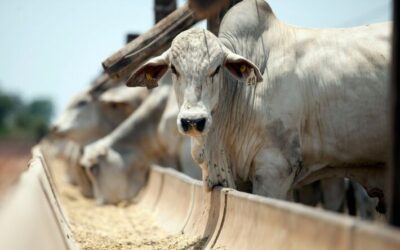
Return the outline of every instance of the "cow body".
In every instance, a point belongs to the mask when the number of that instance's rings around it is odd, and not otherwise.
[[[223,148],[231,147],[228,152],[243,156],[238,158],[230,156],[227,160],[234,169],[234,179],[252,179],[255,193],[284,198],[289,188],[297,183],[306,184],[308,179],[320,169],[337,167],[333,173],[337,176],[347,176],[349,169],[365,166],[375,166],[386,162],[389,139],[388,121],[389,111],[387,102],[388,90],[388,68],[390,48],[390,24],[386,23],[346,29],[307,29],[295,28],[284,24],[275,18],[268,6],[258,3],[259,11],[266,14],[258,18],[255,3],[248,1],[230,11],[221,25],[219,38],[222,44],[231,50],[258,64],[265,81],[254,88],[229,82],[223,86],[224,93],[219,96],[232,101],[221,105],[221,112],[214,114],[225,121],[222,126],[218,126],[216,134],[225,133],[235,137],[235,143],[230,143],[229,135]],[[251,173],[251,162],[256,166]],[[211,145],[222,145],[212,141]],[[239,145],[249,145],[246,149]],[[205,146],[210,149],[216,146]],[[244,120],[247,124],[243,128]]]
[[[286,199],[291,189],[325,177],[348,177],[359,180],[370,190],[374,188],[382,189],[382,167],[386,162],[389,140],[388,117],[388,70],[390,47],[390,23],[385,23],[345,29],[306,29],[289,26],[278,20],[266,2],[245,0],[234,7],[227,13],[221,24],[219,38],[205,30],[193,29],[183,32],[175,38],[169,50],[162,55],[149,61],[136,71],[128,81],[128,85],[155,86],[154,81],[169,67],[174,73],[173,81],[180,109],[177,122],[180,131],[192,137],[192,155],[202,168],[205,185],[208,189],[218,185],[245,190],[251,184],[253,193],[271,197]]]
[[[104,136],[110,132],[131,114],[135,110],[136,110],[147,96],[148,91],[143,89],[132,90],[125,86],[109,80],[108,82],[103,82],[92,86],[75,97],[67,108],[58,118],[52,126],[51,134],[57,138],[68,140],[71,148],[70,153],[66,152],[69,165],[67,172],[67,179],[72,184],[76,184],[80,187],[82,194],[88,197],[92,197],[92,188],[84,169],[78,164],[81,156],[83,147],[93,141]]]

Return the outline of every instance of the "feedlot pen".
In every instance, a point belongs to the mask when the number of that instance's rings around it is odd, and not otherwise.
[[[22,175],[18,184],[4,197],[0,201],[0,249],[188,249],[358,249],[362,250],[375,249],[400,249],[400,232],[388,226],[365,223],[352,218],[293,203],[265,198],[228,189],[218,188],[208,193],[204,191],[201,183],[173,170],[154,166],[151,171],[148,183],[138,199],[138,203],[101,206],[97,206],[94,200],[83,198],[77,188],[66,183],[63,178],[66,166],[61,161],[44,157],[39,147],[35,147],[28,170]]]

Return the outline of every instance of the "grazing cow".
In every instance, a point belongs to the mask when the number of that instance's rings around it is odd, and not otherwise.
[[[181,33],[173,41],[169,50],[150,60],[135,71],[128,80],[127,86],[139,86],[156,87],[158,79],[170,68],[173,73],[173,83],[180,109],[177,121],[179,131],[192,137],[192,155],[202,168],[204,185],[209,189],[217,185],[241,189],[251,183],[253,193],[276,198],[287,199],[289,191],[294,187],[304,185],[325,177],[348,177],[360,181],[372,195],[382,198],[383,180],[383,167],[387,160],[389,140],[388,117],[388,71],[390,48],[390,22],[343,29],[309,29],[290,26],[278,20],[267,3],[261,0],[244,0],[229,11],[222,21],[218,38],[208,31],[196,28]]]
[[[171,85],[165,85],[153,91],[139,109],[111,133],[105,137],[85,147],[81,163],[86,168],[94,187],[96,200],[99,204],[110,203],[117,203],[123,200],[128,200],[135,196],[145,183],[148,171],[153,162],[164,166],[175,167],[194,178],[201,179],[201,172],[190,156],[190,142],[178,132],[176,125],[177,116],[179,111],[174,93],[171,89]]]
[[[153,159],[165,159],[166,149],[162,143],[158,140],[157,129],[160,120],[166,105],[171,86],[165,85],[153,91],[139,108],[112,132],[99,140],[92,143],[84,148],[84,153],[80,161],[81,165],[85,167],[92,184],[95,198],[99,204],[112,203],[117,203],[123,200],[127,200],[135,196],[145,183],[150,165]]]
[[[76,96],[67,108],[54,123],[51,130],[53,135],[69,139],[75,141],[81,145],[85,145],[109,133],[131,114],[135,110],[136,110],[147,96],[148,91],[132,91],[119,83],[114,83],[114,87],[107,86],[107,83],[101,83],[100,85],[94,86]]]
[[[75,143],[69,143],[71,149],[67,156],[68,161],[70,166],[67,171],[67,178],[71,184],[76,184],[81,188],[82,194],[88,197],[92,197],[92,188],[84,170],[78,163],[82,153],[82,147],[93,141],[104,136],[110,132],[132,113],[136,109],[137,109],[147,96],[148,90],[132,91],[125,86],[105,79],[95,84],[87,90],[76,96],[66,110],[62,113],[52,126],[51,133],[54,137],[69,140]]]

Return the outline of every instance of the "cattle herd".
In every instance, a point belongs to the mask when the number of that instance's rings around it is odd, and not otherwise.
[[[319,204],[332,211],[346,211],[371,220],[376,210],[385,212],[384,180],[390,143],[388,91],[389,81],[391,22],[350,28],[334,29],[317,29],[293,27],[277,19],[269,5],[263,0],[244,0],[229,10],[222,20],[218,37],[204,29],[192,28],[176,36],[168,50],[137,67],[128,79],[113,80],[104,75],[88,89],[76,96],[67,108],[54,123],[50,135],[52,143],[65,146],[60,148],[69,158],[68,181],[80,187],[83,195],[95,198],[99,204],[112,203],[133,199],[145,184],[152,163],[170,167],[203,181],[206,192],[218,185],[273,198],[297,201],[312,205]]]

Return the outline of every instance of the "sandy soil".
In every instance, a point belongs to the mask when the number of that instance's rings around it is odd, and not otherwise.
[[[0,142],[0,196],[16,181],[22,172],[28,168],[28,163],[31,156],[30,153],[30,149],[33,144],[29,142],[9,141],[5,140]]]
[[[77,188],[65,183],[63,177],[64,171],[63,164],[58,161],[52,163],[56,186],[60,194],[62,204],[66,211],[69,218],[73,233],[76,240],[80,245],[82,249],[93,250],[112,249],[201,249],[207,239],[191,238],[181,234],[175,235],[168,234],[157,226],[151,213],[136,205],[121,204],[117,206],[108,205],[106,206],[97,206],[94,201],[83,197],[79,192]]]

